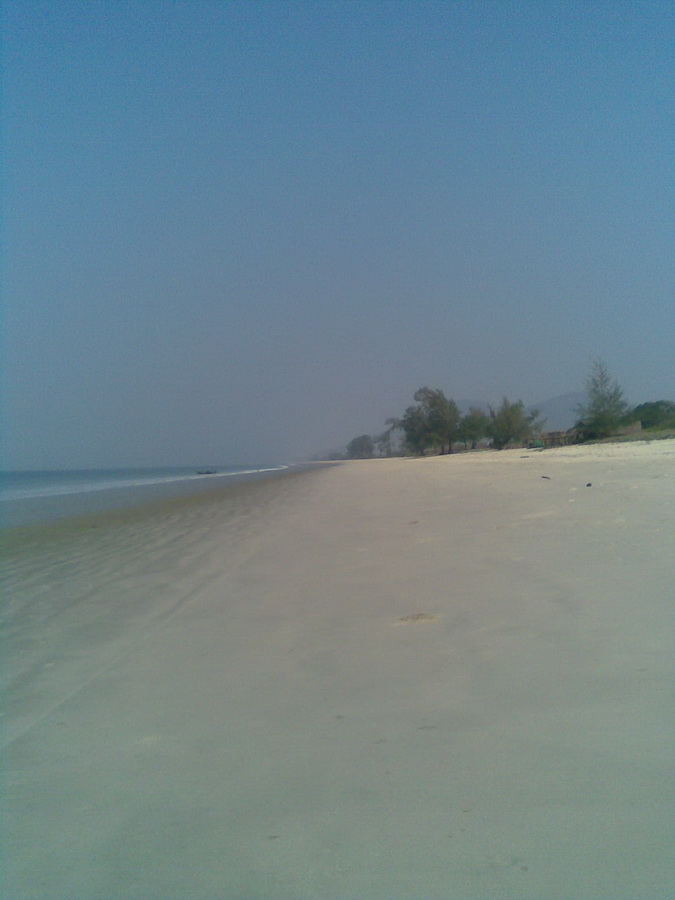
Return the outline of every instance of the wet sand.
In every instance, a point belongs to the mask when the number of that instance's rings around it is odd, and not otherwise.
[[[672,683],[675,504],[675,441],[352,463],[248,485],[229,493],[24,532],[4,549],[3,659],[4,897],[85,900],[90,898],[282,900],[484,898],[668,900],[675,894],[672,760],[675,741]]]

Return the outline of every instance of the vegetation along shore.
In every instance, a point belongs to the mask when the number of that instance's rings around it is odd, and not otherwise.
[[[631,407],[625,399],[623,387],[612,377],[603,361],[595,359],[585,384],[586,402],[577,406],[575,411],[577,418],[573,427],[563,432],[546,430],[546,422],[537,409],[527,409],[522,399],[512,403],[505,395],[498,406],[488,404],[470,406],[463,416],[456,401],[447,397],[442,389],[423,387],[415,392],[413,405],[409,406],[401,416],[386,419],[386,431],[374,437],[368,434],[359,435],[349,442],[344,453],[335,455],[350,459],[451,453],[457,449],[472,450],[489,447],[498,450],[520,446],[553,446],[594,441],[675,438],[675,402],[667,400],[650,401]]]

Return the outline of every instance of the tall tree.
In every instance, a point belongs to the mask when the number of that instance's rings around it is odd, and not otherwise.
[[[452,452],[452,445],[458,438],[458,431],[460,419],[460,413],[454,400],[446,398],[442,390],[424,387],[415,392],[414,399],[420,404],[426,418],[429,432],[431,445],[440,447],[441,454],[446,451]]]
[[[537,410],[526,412],[522,399],[512,404],[505,395],[500,405],[496,410],[489,406],[491,423],[489,430],[493,446],[499,450],[504,449],[509,443],[525,443],[533,438],[536,434],[540,432],[542,423],[539,419],[539,414]]]
[[[458,439],[464,442],[465,449],[470,442],[472,450],[476,449],[478,441],[490,433],[490,418],[482,410],[472,407],[466,415],[460,421],[458,432]]]
[[[623,395],[623,390],[616,379],[612,378],[604,362],[597,358],[593,363],[585,385],[588,401],[587,405],[580,405],[577,409],[579,420],[576,426],[584,439],[599,439],[611,436],[619,427],[628,407]]]
[[[433,438],[426,413],[421,406],[417,405],[407,408],[400,420],[400,426],[404,434],[404,443],[407,449],[414,453],[424,456],[426,451],[433,443]]]

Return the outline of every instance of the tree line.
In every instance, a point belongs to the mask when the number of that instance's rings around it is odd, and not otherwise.
[[[401,436],[399,452],[423,456],[429,453],[452,453],[459,443],[465,449],[476,449],[481,441],[488,441],[497,451],[513,444],[524,445],[537,441],[545,423],[537,410],[527,410],[522,400],[512,402],[505,396],[497,407],[488,406],[488,411],[473,407],[463,416],[455,401],[446,397],[442,390],[425,386],[415,392],[413,405],[409,406],[401,416],[386,420],[387,430],[374,438],[366,434],[354,438],[347,446],[347,456],[352,459],[394,455],[393,438],[395,433]],[[675,428],[675,403],[666,400],[642,404],[630,410],[621,387],[601,360],[595,360],[585,384],[588,402],[576,409],[578,418],[573,430],[575,440],[596,440],[611,436],[620,428],[633,422],[640,421],[643,428]]]
[[[387,429],[376,438],[366,435],[357,436],[347,446],[348,458],[371,458],[378,451],[381,456],[392,456],[392,442],[395,431],[401,435],[402,450],[410,454],[423,456],[429,453],[452,453],[459,443],[466,449],[476,449],[480,441],[488,438],[494,448],[501,449],[516,441],[525,442],[534,438],[542,426],[537,411],[527,411],[521,399],[513,404],[505,396],[498,408],[488,407],[489,412],[473,407],[463,416],[455,401],[446,397],[442,389],[434,389],[424,386],[414,393],[414,405],[409,406],[401,416],[386,420]]]

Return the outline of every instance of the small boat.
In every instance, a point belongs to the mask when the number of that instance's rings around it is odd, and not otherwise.
[[[213,475],[217,474],[217,470],[197,470],[196,474],[199,475]]]

